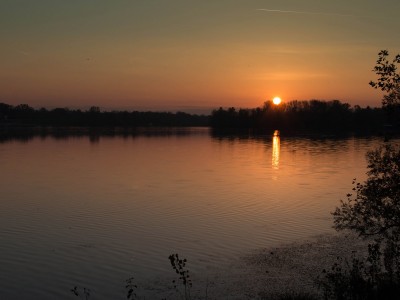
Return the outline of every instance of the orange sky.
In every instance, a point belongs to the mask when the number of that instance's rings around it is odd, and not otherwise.
[[[400,8],[400,1],[345,0],[331,1],[311,0],[293,1],[175,1],[150,0],[146,1],[98,1],[6,0],[0,2],[0,36],[2,43],[0,50],[0,102],[12,104],[26,103],[35,107],[84,107],[95,105],[108,109],[115,108],[170,110],[182,108],[213,108],[221,106],[255,107],[277,95],[285,101],[316,99],[328,100],[336,99],[353,104],[379,106],[382,94],[368,86],[368,81],[375,79],[372,70],[380,49],[388,49],[392,55],[400,53],[400,20],[397,15]]]

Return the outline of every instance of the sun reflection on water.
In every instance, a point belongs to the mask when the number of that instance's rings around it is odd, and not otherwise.
[[[279,131],[277,130],[276,129],[273,136],[272,151],[272,167],[275,169],[279,169],[280,150],[280,140]]]

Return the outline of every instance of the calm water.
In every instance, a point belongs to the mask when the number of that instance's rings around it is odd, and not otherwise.
[[[8,141],[0,143],[0,299],[75,299],[68,289],[76,285],[90,287],[95,299],[122,299],[125,295],[124,280],[132,276],[143,282],[153,282],[161,278],[173,276],[167,257],[176,252],[187,258],[194,273],[200,274],[223,268],[225,264],[254,249],[306,239],[318,234],[332,232],[330,213],[350,189],[353,177],[365,179],[365,152],[381,144],[381,138],[316,139],[264,136],[256,139],[242,138],[212,138],[206,129],[196,129],[191,134],[124,137],[102,137],[95,139],[73,137],[61,139],[36,137],[26,142]]]

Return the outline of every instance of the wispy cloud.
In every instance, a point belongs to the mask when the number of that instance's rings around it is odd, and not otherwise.
[[[29,52],[24,51],[20,50],[16,52],[18,52],[18,53],[24,56],[29,56],[32,54]]]
[[[267,9],[261,8],[259,9],[255,9],[258,11],[263,11],[273,13],[278,13],[297,14],[316,15],[329,15],[334,16],[353,17],[362,17],[358,15],[347,14],[329,13],[321,12],[317,12],[299,11],[283,10],[271,9]]]
[[[322,73],[290,72],[286,72],[280,73],[276,72],[272,72],[270,73],[261,73],[253,75],[252,75],[250,79],[254,80],[271,81],[291,81],[306,80],[329,77],[329,75],[327,74]]]

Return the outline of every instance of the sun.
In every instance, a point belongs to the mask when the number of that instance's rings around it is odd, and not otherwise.
[[[273,102],[275,105],[279,105],[281,102],[282,101],[280,97],[275,97],[274,99],[273,97]]]

